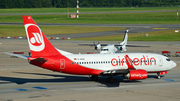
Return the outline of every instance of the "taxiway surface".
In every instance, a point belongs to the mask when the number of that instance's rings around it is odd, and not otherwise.
[[[128,44],[141,45],[149,45],[152,47],[146,48],[140,47],[136,48],[132,47],[128,47],[127,52],[149,52],[161,54],[161,50],[166,50],[171,51],[171,59],[177,63],[177,67],[176,67],[170,71],[160,79],[156,79],[156,74],[150,74],[146,80],[128,81],[124,79],[120,76],[115,76],[115,83],[106,83],[106,77],[100,77],[100,80],[97,82],[91,81],[88,76],[74,75],[65,74],[51,71],[30,65],[27,60],[22,59],[18,58],[12,58],[8,55],[4,54],[4,52],[17,52],[21,51],[25,52],[25,55],[28,55],[29,49],[28,45],[27,40],[23,39],[0,39],[0,46],[0,101],[33,101],[31,100],[40,101],[101,101],[117,101],[121,100],[132,101],[137,101],[141,100],[150,101],[154,100],[159,101],[180,101],[180,57],[175,57],[175,52],[180,50],[180,42],[128,42]],[[92,47],[86,46],[78,46],[78,43],[93,43],[90,41],[79,41],[57,40],[51,40],[54,46],[60,49],[74,53],[82,53],[91,52],[98,53]],[[100,43],[105,43],[114,44],[119,43],[114,41],[108,42],[103,41]]]

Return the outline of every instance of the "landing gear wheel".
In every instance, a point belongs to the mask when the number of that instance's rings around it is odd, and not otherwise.
[[[156,78],[157,76],[157,80],[158,79],[162,78],[161,77],[158,72]]]
[[[108,77],[107,80],[108,83],[114,83],[114,78],[110,77]]]
[[[97,75],[92,75],[91,78],[92,81],[98,81],[98,79],[99,79]]]
[[[157,79],[160,79],[162,77],[159,75],[157,75]]]

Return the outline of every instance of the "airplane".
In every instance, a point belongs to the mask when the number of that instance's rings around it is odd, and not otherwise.
[[[94,46],[95,51],[96,50],[100,50],[99,53],[102,54],[110,54],[119,53],[123,52],[127,50],[127,47],[151,47],[149,46],[145,46],[131,45],[127,45],[128,33],[129,30],[126,30],[125,33],[124,38],[122,42],[118,44],[100,44],[99,41],[96,45],[94,41],[93,44],[79,44],[77,45],[86,46]],[[103,46],[105,47],[102,47]]]
[[[84,75],[89,75],[91,76],[91,80],[96,81],[98,81],[98,76],[110,76],[107,78],[107,82],[114,82],[113,76],[120,75],[124,76],[127,80],[142,80],[147,78],[149,72],[150,73],[157,73],[157,77],[159,78],[168,71],[173,68],[176,67],[176,63],[163,55],[151,53],[126,53],[104,54],[75,54],[58,49],[53,46],[48,39],[35,22],[31,16],[23,16],[23,19],[26,33],[30,50],[31,54],[31,56],[27,56],[18,54],[14,54],[6,52],[5,51],[6,54],[16,56],[28,60],[30,64],[46,69],[58,72],[71,74]]]

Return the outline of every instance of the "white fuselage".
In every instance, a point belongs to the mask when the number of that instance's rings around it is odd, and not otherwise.
[[[117,52],[118,50],[114,45],[110,45],[110,44],[106,46],[101,49],[99,53],[102,54],[113,54]]]
[[[146,53],[116,53],[114,54],[105,54],[107,55],[101,54],[75,54],[67,55],[65,56],[74,62],[74,63],[71,64],[77,64],[87,68],[93,69],[106,71],[107,70],[125,69],[128,69],[128,67],[126,63],[125,58],[124,56],[127,54],[130,58],[132,60],[133,64],[136,69],[143,69],[147,71],[148,72],[165,71],[169,70],[175,67],[176,65],[176,63],[170,60],[166,57],[158,54]]]

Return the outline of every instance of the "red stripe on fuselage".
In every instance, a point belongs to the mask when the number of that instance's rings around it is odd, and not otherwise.
[[[47,69],[54,71],[66,73],[70,74],[85,75],[100,75],[101,72],[103,72],[103,70],[89,69],[91,68],[84,67],[78,64],[75,64],[74,62],[62,55],[58,56],[52,56],[44,57],[47,61],[44,63],[40,65],[39,65],[37,61],[33,63],[32,61],[31,64]],[[60,60],[63,59],[64,59],[65,63],[66,64],[62,64],[65,65],[65,67],[61,69],[60,66]]]

